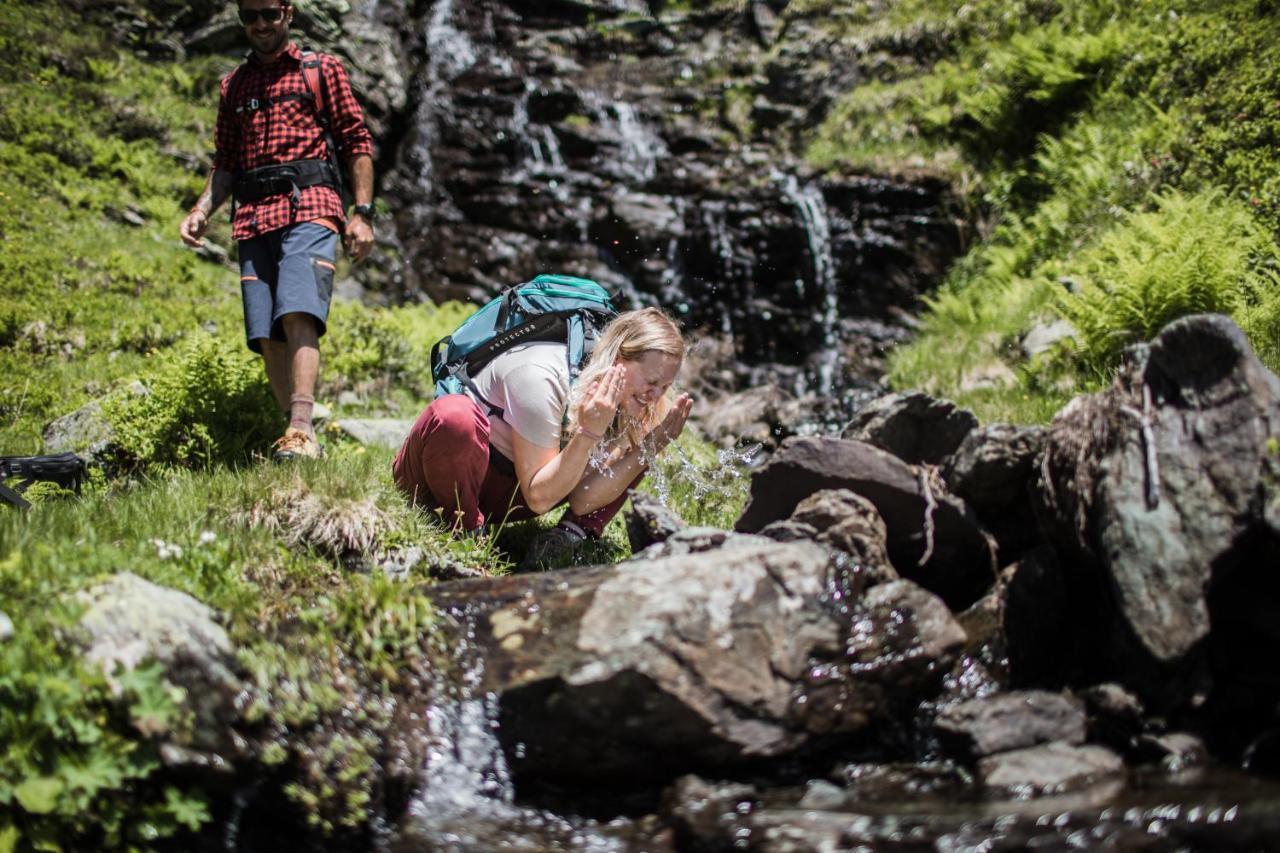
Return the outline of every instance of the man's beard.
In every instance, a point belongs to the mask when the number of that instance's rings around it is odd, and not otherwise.
[[[251,40],[253,49],[257,52],[266,55],[270,55],[276,53],[284,44],[288,37],[287,31],[275,34],[264,43],[260,42],[255,38]],[[265,46],[258,46],[263,43]]]

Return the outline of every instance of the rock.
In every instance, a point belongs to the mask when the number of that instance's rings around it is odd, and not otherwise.
[[[825,809],[834,810],[843,807],[846,802],[845,791],[830,782],[820,779],[808,781],[805,791],[798,804],[801,808],[812,809]]]
[[[674,827],[680,844],[678,849],[718,849],[721,839],[731,836],[731,831],[739,815],[749,811],[757,796],[756,790],[747,784],[727,782],[711,782],[693,775],[687,775],[677,780],[663,792],[660,812],[666,823]]]
[[[870,501],[847,489],[819,491],[800,502],[789,519],[789,523],[809,526],[817,531],[816,540],[848,554],[859,564],[876,573],[878,580],[891,580],[897,577],[888,556],[886,546],[887,533],[883,519]]]
[[[1144,708],[1138,698],[1118,684],[1108,683],[1094,686],[1081,690],[1079,694],[1085,705],[1089,717],[1087,740],[1104,744],[1122,753],[1130,751],[1143,729]]]
[[[1076,339],[1077,331],[1071,323],[1063,319],[1058,319],[1050,323],[1040,323],[1032,327],[1021,339],[1020,344],[1024,357],[1029,360],[1042,353],[1051,349],[1060,342],[1069,339]]]
[[[771,46],[776,42],[782,30],[784,23],[777,13],[766,3],[761,0],[754,0],[750,3],[749,10],[751,21],[757,36],[764,45]]]
[[[76,452],[95,457],[103,453],[113,441],[113,430],[103,414],[103,403],[101,399],[95,399],[80,408],[49,423],[45,428],[43,436],[45,453]],[[151,391],[142,383],[136,380],[114,394],[122,395],[147,396]]]
[[[0,642],[4,642],[12,638],[15,629],[12,621],[7,614],[0,612]]]
[[[1060,685],[1079,668],[1080,662],[1072,647],[1073,627],[1070,622],[1071,605],[1056,552],[1050,547],[1041,547],[1025,554],[1018,562],[1002,571],[1005,590],[1002,622],[1009,658],[1010,677],[1013,683],[1026,686]]]
[[[1072,571],[1065,574],[1070,610],[1094,614],[1075,639],[1093,680],[1116,680],[1136,690],[1150,705],[1183,706],[1197,704],[1209,688],[1229,693],[1233,684],[1248,684],[1261,709],[1273,706],[1280,693],[1280,676],[1271,665],[1280,648],[1275,612],[1280,606],[1280,587],[1269,568],[1280,537],[1280,456],[1280,381],[1255,357],[1243,333],[1225,316],[1195,315],[1171,323],[1147,346],[1131,347],[1114,385],[1106,392],[1076,399],[1055,418],[1049,429],[1038,499],[1046,530]]]
[[[810,525],[796,522],[789,519],[770,523],[759,531],[759,535],[781,542],[804,540],[817,540],[818,530]]]
[[[993,424],[970,431],[943,465],[944,479],[956,492],[979,507],[1002,507],[1015,500],[1025,499],[1030,474],[1034,471],[1034,464],[1045,443],[1044,427]]]
[[[480,569],[466,565],[448,556],[427,553],[422,547],[411,546],[380,555],[375,564],[376,568],[392,580],[406,580],[415,572],[426,572],[429,576],[438,580],[456,580],[481,577],[485,575]]]
[[[984,595],[994,580],[993,551],[973,512],[964,502],[947,493],[940,482],[932,482],[927,475],[886,452],[863,442],[822,437],[802,437],[787,439],[771,459],[752,476],[750,501],[735,526],[738,531],[755,532],[774,520],[788,518],[803,498],[823,489],[847,489],[870,501],[886,524],[888,558],[900,574],[941,595],[953,609],[962,610]]]
[[[333,428],[364,445],[385,447],[398,450],[415,422],[410,419],[382,418],[357,419],[353,418],[343,418],[333,422]]]
[[[981,759],[977,764],[978,777],[987,789],[995,792],[1023,797],[1060,793],[1080,789],[1096,782],[1123,774],[1124,766],[1119,756],[1102,746],[1075,746],[1065,743],[1055,742],[1033,747],[1001,753]]]
[[[630,499],[631,508],[626,518],[627,535],[632,552],[636,553],[653,544],[664,541],[680,530],[688,526],[674,511],[668,508],[657,499],[643,493],[633,492]]]
[[[134,719],[134,724],[144,736],[154,736],[181,748],[173,754],[190,755],[189,751],[212,753],[219,758],[200,759],[201,766],[221,767],[239,755],[238,741],[231,728],[238,717],[236,698],[244,688],[235,673],[235,650],[212,610],[185,593],[155,585],[127,571],[78,594],[86,607],[78,625],[78,638],[86,662],[100,666],[114,685],[114,678],[153,660],[160,665],[166,680],[184,691],[183,706],[193,717],[189,735],[153,718]]]
[[[940,598],[910,581],[899,580],[869,588],[864,596],[862,604],[867,616],[858,622],[846,645],[847,653],[862,677],[886,683],[887,678],[899,679],[898,686],[921,690],[926,683],[938,679],[940,664],[949,663],[968,640],[965,633]]]
[[[1077,744],[1084,742],[1086,717],[1082,704],[1078,701],[1059,694],[1042,691],[1016,691],[958,703],[943,709],[934,721],[934,730],[944,745],[955,754],[970,760],[1052,741]]]
[[[701,553],[716,550],[729,550],[741,548],[755,548],[769,540],[765,537],[749,534],[741,534],[710,527],[691,527],[687,526],[678,530],[660,542],[654,544],[632,558],[648,560]]]
[[[1273,728],[1266,729],[1252,740],[1244,750],[1242,764],[1243,768],[1252,773],[1273,777],[1280,777],[1280,729]]]
[[[968,773],[951,763],[937,762],[919,762],[911,764],[882,764],[854,763],[842,765],[831,776],[844,784],[846,803],[856,808],[857,804],[872,802],[904,802],[935,794],[947,795],[960,792],[969,785]]]
[[[1204,741],[1194,734],[1183,732],[1174,732],[1163,734],[1146,734],[1138,737],[1135,744],[1134,759],[1140,762],[1158,764],[1169,773],[1175,773],[1204,764],[1209,754]]]
[[[1046,440],[1043,427],[1020,427],[1003,424],[994,424],[971,431],[942,465],[942,476],[952,492],[973,506],[986,527],[996,536],[1002,558],[1020,553],[1038,542],[1037,524],[1030,499],[1031,489],[1036,476],[1036,462]]]
[[[756,442],[771,448],[777,445],[778,408],[787,399],[787,395],[776,386],[766,385],[749,389],[738,393],[723,395],[698,406],[697,419],[702,431],[713,441],[724,443]]]
[[[937,691],[939,665],[964,638],[940,600],[910,583],[875,589],[861,599],[856,577],[845,572],[826,549],[813,543],[778,543],[766,540],[729,549],[632,560],[614,567],[598,567],[435,586],[431,598],[445,612],[469,614],[462,625],[485,660],[481,690],[493,694],[498,711],[498,732],[516,777],[594,786],[625,779],[628,785],[674,777],[695,767],[734,767],[745,761],[791,755],[825,736],[861,731],[888,714],[890,705]],[[830,607],[829,591],[839,587],[845,607]]]
[[[933,398],[921,392],[889,394],[875,399],[858,411],[841,433],[842,438],[864,441],[889,452],[911,464],[938,464],[952,454],[968,434],[978,426],[978,420],[972,412],[958,408],[952,402]]]

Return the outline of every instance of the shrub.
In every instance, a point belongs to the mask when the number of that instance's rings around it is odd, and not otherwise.
[[[1086,365],[1099,372],[1115,367],[1124,346],[1151,338],[1168,322],[1191,313],[1218,312],[1234,315],[1246,326],[1263,333],[1276,318],[1274,291],[1280,287],[1280,253],[1268,232],[1255,220],[1246,205],[1227,199],[1220,191],[1212,190],[1190,195],[1173,190],[1157,197],[1155,210],[1133,212],[1076,257],[1078,292],[1061,297],[1057,308],[1079,331],[1079,354]],[[1262,348],[1275,349],[1275,341],[1266,341]]]
[[[326,389],[331,392],[348,389],[384,393],[391,389],[406,391],[419,398],[430,397],[434,386],[430,374],[430,350],[435,341],[450,333],[476,306],[448,302],[442,306],[416,305],[376,310],[357,303],[344,302],[334,305],[326,336],[322,344]]]
[[[238,345],[202,333],[192,337],[145,380],[151,392],[145,395],[120,394],[107,400],[103,411],[113,427],[119,462],[126,471],[138,470],[152,465],[194,467],[244,462],[251,452],[262,448],[281,430],[280,412],[265,378],[260,361]]]

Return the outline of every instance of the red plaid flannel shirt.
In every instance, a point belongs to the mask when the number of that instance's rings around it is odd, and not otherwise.
[[[264,66],[253,57],[223,79],[215,133],[214,168],[234,174],[267,165],[327,157],[324,133],[311,102],[301,66],[302,54],[296,43],[292,43],[276,62]],[[331,187],[315,186],[302,189],[296,208],[288,194],[280,194],[237,206],[233,220],[233,239],[244,240],[293,224],[331,217],[342,223],[345,218],[339,196]],[[372,139],[341,62],[331,56],[319,54],[322,82],[320,96],[329,98],[326,107],[331,129],[339,146],[344,169],[352,156],[373,153]],[[264,101],[288,94],[302,94],[306,100],[289,100],[266,107],[237,113],[237,108],[247,105],[252,98]]]

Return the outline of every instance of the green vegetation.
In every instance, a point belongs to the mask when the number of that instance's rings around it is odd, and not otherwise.
[[[409,508],[390,482],[390,451],[362,447],[329,432],[324,462],[280,468],[261,461],[283,424],[257,358],[244,347],[234,268],[223,254],[187,251],[176,238],[177,223],[199,191],[207,159],[217,81],[237,60],[218,57],[150,62],[121,47],[92,12],[75,28],[64,27],[67,10],[56,4],[0,1],[0,453],[40,453],[45,423],[95,401],[113,434],[110,454],[78,500],[46,483],[27,491],[35,507],[27,513],[0,510],[0,612],[13,622],[14,634],[0,641],[0,852],[72,849],[118,850],[183,849],[182,835],[205,826],[216,810],[215,796],[165,769],[160,746],[190,738],[194,720],[183,695],[154,664],[110,674],[80,659],[75,629],[83,608],[76,594],[122,571],[191,595],[217,611],[236,651],[246,746],[261,767],[275,768],[276,793],[319,838],[365,831],[375,801],[395,691],[431,668],[439,652],[428,586],[437,567],[462,565],[492,574],[505,573],[543,523],[507,526],[474,538],[454,539],[441,523]],[[457,304],[379,309],[343,303],[333,305],[319,397],[341,413],[413,415],[430,396],[429,348],[471,309]],[[609,562],[630,553],[621,518],[584,558]],[[704,522],[715,512],[726,526],[743,499],[740,488],[700,503]],[[374,566],[379,559],[413,547],[422,557],[395,581]],[[218,215],[208,242],[230,248],[227,217]],[[704,464],[715,463],[695,443],[683,440],[684,453]]]
[[[880,12],[878,3],[805,1],[788,7],[788,16],[823,18],[843,34],[892,59],[877,67],[875,81],[851,92],[837,104],[809,143],[807,156],[817,167],[944,175],[959,189],[979,232],[969,251],[928,302],[920,336],[891,358],[891,379],[898,387],[922,387],[975,408],[984,420],[1044,421],[1074,393],[1103,384],[1123,345],[1150,337],[1165,321],[1195,310],[1231,312],[1271,368],[1280,367],[1274,300],[1275,232],[1280,223],[1279,89],[1280,23],[1267,2],[1179,3],[1157,0],[1126,4],[1097,0],[1070,4],[1041,0],[955,4],[910,0]],[[1077,337],[1028,360],[1018,344],[1031,329],[1060,318],[1072,321]]]

